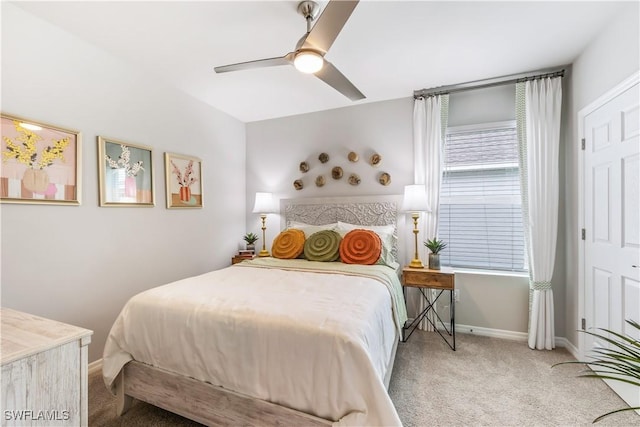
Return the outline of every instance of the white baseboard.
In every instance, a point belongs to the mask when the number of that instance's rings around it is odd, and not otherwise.
[[[458,332],[490,337],[526,342],[528,339],[528,334],[524,332],[520,332],[505,330],[480,327],[465,325],[456,325],[456,331]],[[579,359],[579,351],[566,337],[555,337],[555,346],[565,348],[577,359]]]
[[[88,364],[88,375],[91,376],[91,375],[102,371],[103,359],[99,359],[95,361]]]
[[[566,348],[572,355],[574,357],[579,360],[580,360],[579,352],[577,347],[570,342],[567,338],[563,337],[556,337],[555,342],[556,346]]]
[[[456,331],[458,332],[490,337],[513,340],[520,341],[527,341],[527,333],[506,330],[487,328],[468,325],[464,325],[456,324]]]
[[[455,326],[456,332],[496,338],[506,339],[520,341],[527,341],[527,333],[505,330],[481,327],[468,325],[456,324]],[[409,318],[407,322],[409,324],[413,322],[413,318]],[[443,331],[441,325],[438,325],[440,330]]]

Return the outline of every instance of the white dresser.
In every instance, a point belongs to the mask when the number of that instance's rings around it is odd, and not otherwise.
[[[0,353],[2,374],[1,403],[1,426],[88,426],[88,402],[87,351],[93,331],[6,308],[0,308],[1,328],[1,342]]]

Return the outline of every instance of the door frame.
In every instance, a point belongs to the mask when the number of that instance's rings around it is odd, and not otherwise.
[[[575,322],[581,330],[581,322],[585,315],[586,308],[585,305],[585,250],[586,240],[582,240],[581,231],[585,226],[585,215],[584,194],[585,188],[584,175],[585,151],[579,148],[578,162],[578,227],[577,231],[578,247],[578,317]],[[622,81],[592,102],[583,108],[578,113],[578,136],[577,143],[580,148],[583,137],[585,139],[584,130],[584,123],[586,116],[598,109],[627,90],[640,82],[640,70],[635,72],[629,77]],[[584,361],[586,353],[584,346],[584,334],[578,333],[578,345],[579,359]]]

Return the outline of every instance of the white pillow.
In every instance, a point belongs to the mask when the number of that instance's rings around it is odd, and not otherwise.
[[[343,238],[349,231],[356,229],[362,229],[374,231],[375,233],[379,235],[382,243],[382,252],[378,264],[384,264],[396,270],[399,266],[394,251],[397,246],[397,237],[394,235],[395,225],[374,226],[370,226],[351,224],[339,221],[336,230]]]
[[[305,235],[305,239],[310,237],[313,234],[319,231],[328,230],[337,231],[338,223],[333,223],[322,225],[314,225],[293,221],[289,221],[289,228],[299,229],[303,231]]]

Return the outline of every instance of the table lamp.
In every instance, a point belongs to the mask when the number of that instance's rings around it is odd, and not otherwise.
[[[273,200],[272,193],[262,192],[256,192],[255,201],[253,211],[253,213],[259,213],[261,218],[262,224],[262,238],[263,240],[262,249],[257,256],[263,257],[270,256],[269,252],[266,248],[266,239],[265,235],[266,227],[266,220],[267,214],[276,212],[275,207]]]
[[[419,184],[412,185],[406,185],[404,189],[404,195],[402,207],[402,211],[411,213],[414,223],[414,232],[415,248],[414,259],[411,260],[409,267],[414,268],[424,268],[419,256],[418,247],[418,235],[419,231],[418,226],[418,219],[420,215],[420,212],[431,212],[428,202],[425,185]]]

